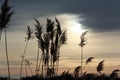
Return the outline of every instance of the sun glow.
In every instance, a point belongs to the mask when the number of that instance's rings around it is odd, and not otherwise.
[[[58,17],[60,21],[62,26],[64,26],[68,29],[68,33],[69,31],[71,35],[71,33],[75,35],[79,35],[85,31],[86,30],[81,27],[83,27],[81,23],[80,23],[82,20],[82,18],[80,18],[80,15],[68,14],[60,14],[62,15],[57,15],[57,17]]]
[[[72,33],[79,34],[80,34],[86,30],[84,30],[82,29],[82,25],[76,22],[72,22],[71,25],[70,30],[71,28]]]

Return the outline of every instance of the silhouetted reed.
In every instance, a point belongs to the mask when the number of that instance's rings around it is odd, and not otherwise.
[[[26,70],[26,77],[27,75],[27,70],[28,72],[27,68],[30,70],[31,74],[31,76],[33,76],[33,72],[31,66],[32,63],[28,62],[30,61],[26,59],[24,59],[24,62]]]
[[[82,33],[80,37],[80,42],[79,46],[81,47],[81,77],[83,73],[83,48],[86,44],[87,42],[87,38],[85,37],[88,31],[86,31]]]
[[[112,80],[116,80],[118,77],[118,72],[120,72],[120,70],[119,69],[115,69],[115,71],[114,69],[110,75],[110,77]]]
[[[35,71],[36,75],[34,77],[33,74],[34,74],[32,70],[30,61],[26,59],[26,57],[25,56],[27,47],[30,40],[31,39],[33,39],[33,31],[28,25],[27,28],[26,32],[27,36],[25,38],[26,43],[25,46],[23,53],[24,54],[20,57],[22,58],[20,68],[20,79],[23,80],[120,80],[118,74],[118,73],[120,70],[118,69],[113,70],[111,74],[108,76],[104,73],[101,72],[104,70],[104,62],[105,60],[100,61],[96,68],[97,72],[101,74],[99,75],[92,73],[88,73],[87,71],[83,72],[84,69],[83,66],[88,65],[94,58],[95,57],[90,57],[86,60],[85,65],[83,65],[83,49],[87,42],[87,40],[86,36],[88,31],[83,32],[80,37],[80,42],[79,46],[81,47],[81,66],[77,66],[74,70],[73,74],[70,73],[69,70],[65,71],[60,75],[58,76],[59,65],[60,51],[61,46],[65,44],[67,40],[67,35],[66,37],[67,31],[68,30],[62,28],[58,19],[55,16],[55,21],[53,21],[50,19],[46,19],[46,26],[42,26],[39,21],[40,20],[34,19],[36,23],[35,25],[34,23],[35,29],[35,36],[37,40],[38,44],[38,48],[36,62],[36,67]],[[7,41],[7,35],[6,30],[9,24],[9,23],[14,11],[11,10],[12,7],[10,6],[8,0],[5,0],[1,7],[0,20],[0,42],[1,40],[2,32],[4,29],[5,35],[5,44],[6,54],[8,73],[8,77],[0,77],[0,80],[10,80],[11,78],[10,69],[8,52]],[[25,65],[26,74],[26,78],[24,78],[22,77],[23,65]],[[28,74],[28,70],[29,71],[31,72],[31,76],[29,78]],[[41,50],[41,57],[40,55],[40,51],[38,50]]]
[[[101,73],[102,70],[103,72],[104,66],[104,61],[106,60],[103,60],[100,62],[99,63],[96,69],[97,69],[97,72]]]
[[[5,47],[6,51],[5,49],[6,53],[7,64],[8,70],[8,79],[10,80],[10,69],[9,60],[8,49],[7,45],[8,47],[7,42],[7,37],[6,28],[8,27],[12,14],[13,16],[13,11],[10,9],[13,7],[9,6],[9,4],[8,0],[5,0],[1,7],[0,20],[0,40],[1,42],[1,37],[3,29],[4,29],[5,35],[4,34],[5,38]]]
[[[20,79],[21,79],[23,67],[23,63],[25,58],[26,51],[29,40],[33,38],[32,33],[33,35],[33,31],[29,28],[31,27],[27,26],[26,34],[27,36],[25,38],[26,43],[23,53],[24,54],[20,57],[22,58],[21,62],[20,73]]]
[[[79,72],[81,68],[81,66],[79,66],[75,68],[74,71],[74,79],[77,80],[78,80],[79,76]]]
[[[39,48],[41,48],[42,51],[44,50],[43,47],[41,45],[43,44],[41,42],[43,41],[41,41],[42,40],[42,32],[44,32],[42,31],[42,26],[40,25],[40,22],[37,19],[34,19],[36,23],[34,26],[35,26],[35,36],[37,38],[37,41],[38,41],[37,62],[36,62],[36,75],[38,75],[39,72],[39,67],[40,65],[39,65]],[[41,64],[41,59],[40,59],[40,64]],[[41,57],[42,57],[42,54]],[[41,44],[40,43],[41,43]]]
[[[90,57],[86,60],[86,64],[87,64],[91,62],[93,62],[91,61],[95,58],[94,57]]]
[[[42,53],[40,60],[39,58],[38,60],[39,56],[39,51],[37,54],[36,72],[37,76],[40,70],[42,72],[40,73],[44,76],[42,77],[48,76],[46,77],[51,77],[57,75],[58,71],[59,61],[60,49],[61,45],[65,44],[67,38],[66,37],[66,30],[61,30],[61,26],[57,18],[55,18],[55,22],[49,19],[47,19],[46,24],[46,26],[44,30],[43,31],[43,26],[41,26],[39,21],[36,19],[35,18],[36,23],[35,26],[35,35],[38,41],[38,50],[41,49]],[[55,24],[56,21],[56,26]],[[38,63],[39,60],[39,65]]]

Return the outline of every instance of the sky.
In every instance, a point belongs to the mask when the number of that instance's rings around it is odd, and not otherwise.
[[[31,26],[32,29],[34,29],[34,25],[35,23],[34,18],[36,18],[40,21],[42,25],[45,25],[46,18],[50,18],[50,19],[54,20],[54,17],[57,17],[60,22],[62,26],[62,27],[67,29],[67,34],[68,40],[66,44],[67,45],[62,46],[61,49],[61,60],[60,64],[61,68],[67,69],[69,68],[73,68],[79,65],[80,65],[80,48],[78,45],[80,42],[80,35],[82,32],[87,30],[88,32],[87,36],[88,42],[84,49],[84,60],[85,60],[89,57],[93,56],[96,59],[88,67],[95,67],[101,60],[105,60],[106,73],[107,72],[109,72],[115,68],[119,68],[120,64],[119,60],[120,54],[120,14],[120,0],[68,0],[23,0],[25,1],[17,0],[9,0],[11,6],[13,6],[14,14],[9,25],[7,30],[8,36],[8,46],[10,61],[11,69],[13,76],[17,76],[19,71],[21,56],[23,52],[25,44],[26,28],[27,25]],[[31,40],[28,47],[26,56],[33,64],[33,69],[35,63],[36,57],[37,45],[37,41],[35,40]],[[5,57],[4,52],[5,54],[4,43],[4,37],[2,34],[2,40],[0,44],[0,74],[2,75],[6,75],[6,66]],[[0,5],[2,4],[4,0],[0,0]],[[69,66],[69,64],[73,64],[73,66]]]

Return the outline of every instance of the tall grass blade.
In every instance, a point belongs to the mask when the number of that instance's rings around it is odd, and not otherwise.
[[[6,28],[8,27],[11,17],[12,16],[14,11],[11,10],[11,8],[13,7],[9,6],[9,4],[8,0],[5,0],[1,7],[0,20],[0,42],[1,40],[2,31],[4,28],[5,33],[4,37],[5,35],[5,43],[6,57],[7,62],[8,74],[8,80],[10,80],[10,76],[11,78],[10,73],[10,67],[9,60],[8,49],[7,45],[8,47],[7,42],[7,37]]]

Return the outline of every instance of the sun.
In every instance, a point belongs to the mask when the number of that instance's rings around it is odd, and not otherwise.
[[[76,22],[72,22],[71,25],[70,30],[71,28],[72,33],[79,34],[80,34],[86,30],[84,30],[82,29],[82,25]]]
[[[60,19],[62,19],[60,21],[62,26],[66,26],[64,27],[68,29],[68,33],[70,33],[72,35],[76,36],[77,34],[77,36],[84,32],[85,31],[87,30],[82,28],[85,27],[80,23],[82,20],[82,18],[80,18],[80,15],[67,14],[64,14],[56,16]]]

